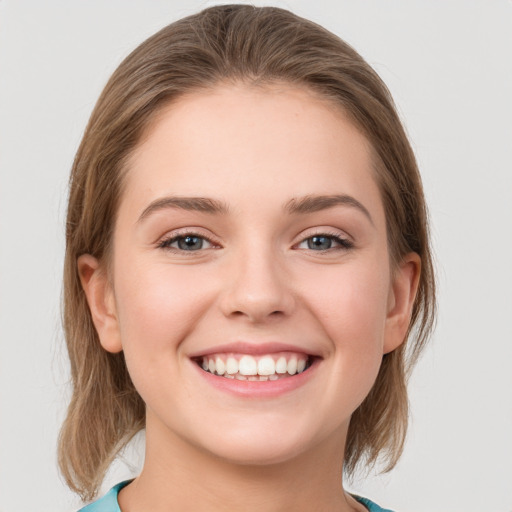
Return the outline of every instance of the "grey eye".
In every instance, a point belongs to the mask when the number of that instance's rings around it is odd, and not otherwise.
[[[318,236],[313,236],[307,239],[307,245],[308,249],[313,250],[327,250],[333,247],[333,242],[332,237],[324,236],[320,235]]]
[[[203,238],[196,236],[184,236],[176,239],[177,246],[180,250],[189,251],[194,251],[199,250],[203,248],[204,240]]]
[[[209,239],[198,234],[193,233],[185,234],[175,236],[165,239],[159,243],[158,248],[176,252],[201,252],[207,249],[211,249],[214,245]]]
[[[295,247],[298,249],[302,249],[319,252],[330,252],[336,250],[349,250],[354,247],[353,242],[346,238],[343,238],[337,235],[331,234],[322,234],[320,233],[304,239]]]

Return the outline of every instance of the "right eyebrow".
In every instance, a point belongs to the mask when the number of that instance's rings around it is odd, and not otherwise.
[[[137,222],[140,222],[155,212],[167,209],[180,209],[190,211],[194,211],[212,214],[226,214],[229,210],[226,204],[220,201],[214,199],[201,197],[191,197],[169,196],[154,200],[144,209]]]

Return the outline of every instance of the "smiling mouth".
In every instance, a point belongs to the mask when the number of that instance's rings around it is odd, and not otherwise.
[[[229,379],[245,380],[252,381],[273,381],[294,376],[302,373],[308,370],[312,363],[314,358],[305,354],[289,353],[268,354],[266,355],[256,356],[245,354],[226,354],[222,353],[196,358],[196,362],[204,371],[217,376]]]

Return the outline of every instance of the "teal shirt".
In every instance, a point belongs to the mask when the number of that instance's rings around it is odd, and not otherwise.
[[[104,496],[98,500],[82,508],[79,512],[121,512],[119,506],[117,498],[120,490],[129,483],[131,482],[131,480],[127,480],[116,485]],[[393,512],[389,510],[381,508],[376,504],[365,498],[355,496],[355,498],[367,508],[369,512]]]

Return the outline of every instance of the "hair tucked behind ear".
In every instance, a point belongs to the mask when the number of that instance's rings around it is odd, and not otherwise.
[[[400,348],[385,356],[375,386],[352,418],[346,448],[346,468],[349,473],[362,461],[375,462],[381,455],[391,468],[400,456],[407,425],[406,377],[426,341],[433,324],[435,305],[435,288],[428,233],[427,214],[419,175],[414,156],[387,89],[377,75],[351,47],[318,25],[278,8],[228,5],[213,7],[169,25],[144,42],[127,57],[109,80],[94,109],[75,159],[71,173],[66,235],[63,321],[71,365],[73,394],[59,442],[59,464],[68,484],[85,499],[93,497],[114,457],[133,435],[144,427],[145,408],[129,377],[123,355],[106,353],[100,345],[78,276],[77,257],[86,253],[93,255],[108,269],[110,247],[127,159],[162,106],[191,91],[211,88],[222,82],[243,82],[253,84],[285,82],[314,91],[338,105],[369,140],[374,154],[376,179],[380,189],[386,214],[390,254],[396,266],[408,252],[415,251],[421,258],[421,274],[411,322],[414,335]]]

